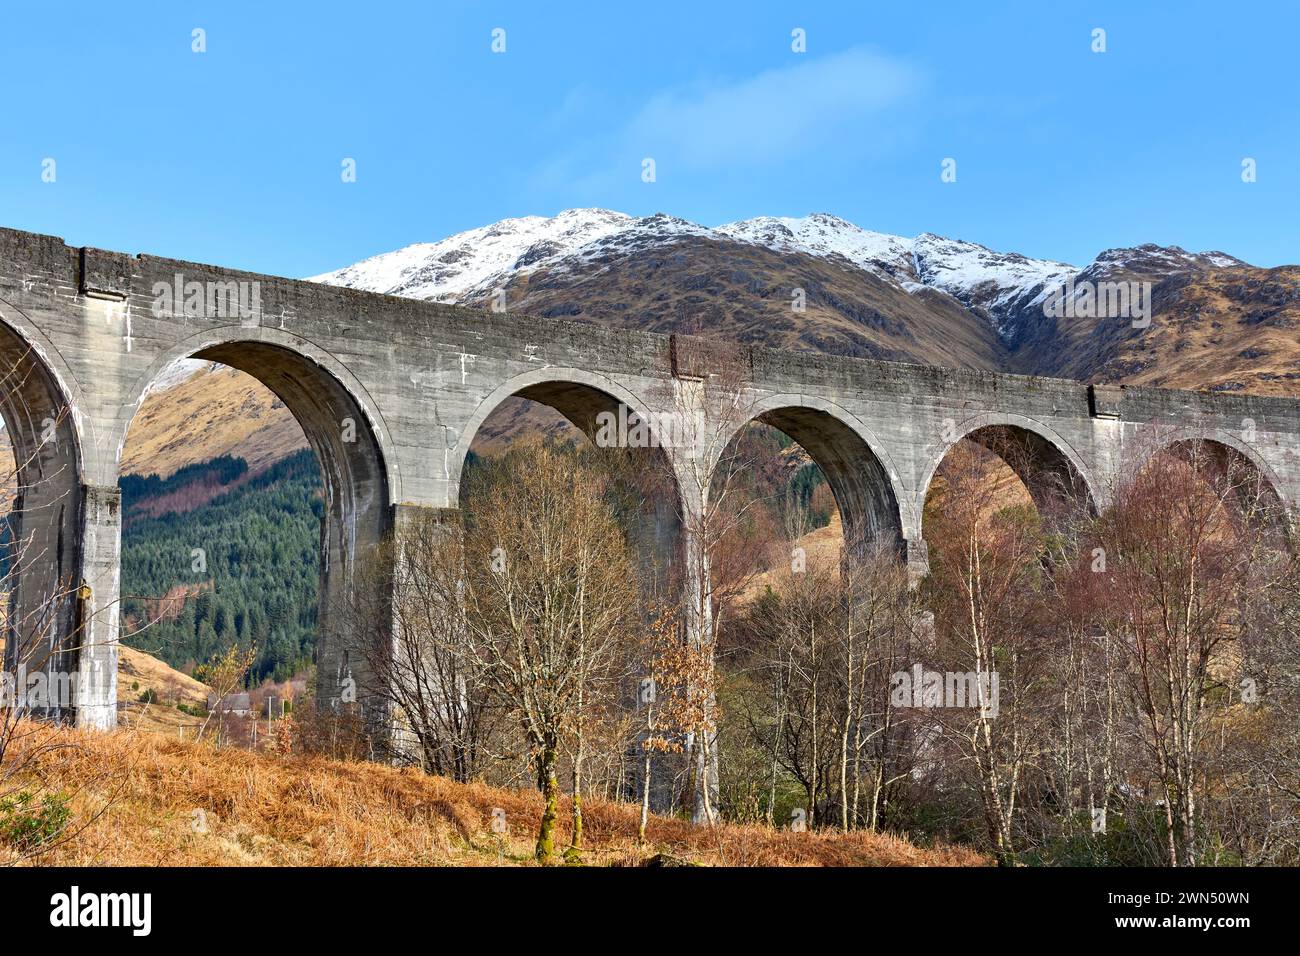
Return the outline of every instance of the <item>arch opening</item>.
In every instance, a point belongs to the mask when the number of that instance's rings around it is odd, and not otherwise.
[[[18,671],[75,674],[80,660],[77,589],[81,500],[80,451],[70,407],[55,377],[28,341],[6,323],[0,320],[0,418],[4,425],[0,453],[0,577],[5,671],[15,675]],[[75,716],[76,701],[57,693],[31,708],[46,717],[62,719]]]
[[[1281,494],[1275,478],[1259,458],[1246,449],[1216,438],[1199,436],[1188,436],[1157,443],[1153,451],[1140,460],[1131,481],[1141,481],[1143,476],[1153,471],[1159,471],[1181,485],[1187,495],[1198,491],[1215,497],[1225,529],[1237,534],[1252,530],[1262,532],[1264,544],[1277,550],[1295,551],[1297,543],[1296,517]]]
[[[645,633],[679,601],[683,583],[684,535],[673,463],[654,428],[655,419],[632,395],[594,376],[548,369],[505,383],[483,401],[460,438],[461,453],[448,469],[462,523],[446,532],[440,525],[403,546],[419,560],[436,567],[439,553],[458,553],[438,539],[463,531],[459,545],[469,548],[499,547],[512,570],[543,567],[548,550],[577,565],[577,551],[600,550],[626,587],[616,589],[619,606],[628,613],[625,638],[603,654],[600,700],[582,705],[582,757],[564,749],[557,757],[558,779],[569,783],[580,773],[584,790],[629,799],[636,795],[642,761],[628,747],[625,722],[638,705],[631,674],[644,674]],[[476,750],[471,772],[497,784],[535,778],[541,771],[520,724],[495,717],[511,695],[480,681],[467,681],[455,702],[458,723],[489,744]],[[504,507],[515,483],[525,484],[533,498],[559,503],[560,510],[534,516],[519,513],[526,505]],[[597,585],[589,598],[593,620],[608,613],[609,591]],[[448,673],[455,665],[430,653],[421,664],[426,672]],[[667,806],[671,798],[658,791],[669,784],[667,775],[655,772],[656,808]],[[437,759],[444,766],[460,766],[452,745],[441,743]],[[600,514],[599,526],[617,531],[601,534],[598,546],[590,539],[594,511]],[[521,470],[532,467],[544,477],[533,483],[520,481]],[[527,609],[519,612],[544,632],[551,624],[531,618]],[[570,505],[583,519],[566,528]],[[592,571],[573,567],[574,578],[591,579]],[[486,761],[486,752],[518,756]],[[496,528],[489,543],[479,533],[485,528]],[[581,490],[572,500],[568,481]],[[655,756],[656,769],[666,757]]]
[[[855,815],[847,800],[831,804],[831,787],[819,798],[824,768],[819,765],[819,716],[827,713],[828,685],[854,687],[866,671],[868,633],[879,639],[886,618],[907,594],[908,576],[903,560],[908,520],[898,501],[895,469],[859,422],[836,407],[805,396],[777,396],[753,407],[747,420],[731,433],[714,466],[708,497],[718,539],[708,563],[714,589],[712,638],[716,651],[716,680],[728,704],[721,709],[710,755],[721,801],[735,799],[725,768],[745,761],[750,746],[782,756],[772,762],[768,801],[775,806],[782,792],[800,791],[797,806],[808,807],[809,821]],[[855,717],[852,688],[845,695],[845,710],[827,723],[865,728],[865,714]],[[845,781],[862,765],[846,759],[843,770]]]
[[[921,509],[923,525],[949,492],[969,494],[978,489],[985,510],[1032,506],[1039,520],[1049,529],[1082,514],[1096,514],[1097,506],[1093,491],[1077,460],[1056,441],[1028,427],[1007,423],[997,423],[974,427],[949,444],[932,467],[922,487]]]
[[[357,655],[347,653],[356,569],[392,526],[387,460],[371,421],[350,389],[320,363],[285,346],[261,341],[233,340],[196,350],[162,372],[168,387],[147,387],[123,441],[123,622],[128,641],[187,671],[236,645],[256,648],[248,684],[255,698],[293,696],[314,661],[317,701],[329,706],[347,698],[346,686],[358,688],[357,699],[366,707],[368,677]]]
[[[800,406],[784,406],[762,412],[754,420],[776,429],[801,446],[824,477],[831,491],[842,522],[844,541],[855,552],[870,548],[902,549],[903,527],[900,509],[888,471],[869,443],[854,429],[827,411]]]
[[[640,515],[622,514],[619,519],[629,534],[641,573],[661,597],[670,594],[677,585],[681,571],[682,527],[679,492],[671,461],[654,428],[654,418],[629,395],[616,395],[613,383],[591,383],[563,376],[524,384],[504,395],[486,400],[471,434],[461,437],[465,451],[454,474],[458,508],[465,505],[467,477],[484,458],[502,455],[517,441],[531,436],[569,447],[577,463],[606,470],[624,492],[624,509],[642,508]],[[638,434],[638,422],[645,426]]]

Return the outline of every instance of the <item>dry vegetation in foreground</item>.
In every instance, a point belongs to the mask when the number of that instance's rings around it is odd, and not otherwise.
[[[73,817],[65,838],[26,862],[36,865],[451,865],[532,865],[535,830],[542,808],[541,794],[462,784],[412,770],[315,758],[283,758],[231,748],[221,749],[126,729],[102,735],[58,727],[27,725],[13,745],[15,750],[53,744],[13,783],[70,795]],[[650,818],[647,846],[636,846],[637,807],[591,800],[584,806],[585,863],[605,865],[643,865],[653,860],[736,866],[787,866],[987,865],[988,860],[964,848],[921,849],[897,837],[862,832],[849,835],[777,832],[762,827],[721,825],[708,830],[669,818]],[[502,842],[491,830],[492,810],[504,808],[511,831]],[[0,846],[0,863],[9,862],[13,853]],[[568,836],[561,825],[557,845]]]

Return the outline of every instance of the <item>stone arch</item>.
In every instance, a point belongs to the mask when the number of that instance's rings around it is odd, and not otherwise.
[[[456,507],[464,465],[473,441],[484,421],[509,397],[522,397],[553,408],[591,438],[596,432],[598,415],[603,412],[618,413],[620,404],[645,423],[653,423],[655,419],[648,405],[625,387],[606,376],[576,368],[548,366],[517,375],[505,381],[479,402],[474,412],[461,429],[445,467],[445,474],[448,482],[447,507]],[[669,455],[675,479],[679,478],[675,456]]]
[[[351,598],[359,562],[388,534],[393,522],[393,503],[401,488],[388,429],[365,390],[337,359],[301,338],[271,329],[233,327],[207,331],[176,345],[154,362],[133,386],[130,415],[123,417],[115,449],[120,460],[131,420],[159,373],[182,358],[215,361],[251,375],[283,401],[300,426],[318,461],[325,491],[325,514],[321,530],[321,582],[318,594],[317,631],[317,696],[324,701],[337,701],[344,678],[351,676],[364,693],[369,678],[361,655],[349,655],[343,616]]]
[[[882,543],[902,550],[907,540],[919,540],[919,523],[902,491],[898,470],[880,440],[855,416],[836,404],[813,396],[794,394],[780,394],[767,397],[747,410],[747,420],[734,426],[718,450],[720,454],[749,422],[758,421],[779,429],[800,444],[824,473],[840,511],[847,541]]]
[[[216,356],[220,352],[230,357],[244,346],[276,347],[293,356],[310,372],[307,381],[318,379],[342,390],[346,403],[360,413],[354,420],[359,430],[364,423],[377,446],[388,485],[388,496],[391,501],[404,500],[401,474],[391,432],[379,409],[379,405],[345,364],[307,339],[281,330],[259,327],[227,326],[204,331],[179,342],[158,356],[128,389],[129,412],[115,437],[116,462],[120,458],[132,416],[156,380],[168,368],[184,359],[200,359],[216,361],[244,371],[238,364]],[[257,371],[246,372],[261,380]]]
[[[925,472],[918,483],[915,507],[919,515],[923,515],[926,499],[933,480],[944,459],[961,440],[969,439],[997,454],[1009,447],[1019,452],[1006,462],[1017,474],[1039,510],[1044,513],[1063,502],[1080,503],[1094,514],[1098,507],[1097,485],[1090,469],[1076,450],[1058,433],[1041,422],[1019,415],[1003,413],[987,413],[966,420],[952,430],[952,437],[944,441],[929,454]]]
[[[79,416],[67,383],[73,381],[59,355],[14,306],[0,300],[0,412],[13,453],[15,486],[11,510],[5,522],[2,568],[6,603],[4,669],[13,672],[21,663],[28,672],[43,671],[70,674],[78,671],[81,641],[78,635],[82,510],[82,476],[84,465]],[[42,710],[47,717],[71,717],[77,702],[54,699]]]
[[[82,443],[72,391],[66,383],[72,380],[58,352],[26,323],[14,321],[21,313],[0,299],[0,382],[0,411],[12,442],[17,469],[27,473],[25,486],[52,479],[56,472],[69,471],[74,478],[81,479],[83,466]]]
[[[1133,464],[1138,471],[1158,453],[1199,441],[1209,446],[1216,453],[1218,465],[1226,469],[1242,465],[1262,482],[1262,494],[1272,502],[1279,529],[1285,537],[1288,547],[1295,549],[1300,530],[1295,519],[1296,502],[1289,501],[1283,490],[1284,484],[1280,477],[1256,449],[1231,431],[1217,428],[1187,427],[1159,433]]]
[[[474,439],[486,419],[509,397],[522,397],[556,410],[593,441],[598,428],[598,415],[611,412],[617,419],[621,406],[627,409],[626,415],[646,423],[653,432],[656,419],[649,405],[625,386],[605,375],[570,367],[548,366],[515,375],[502,383],[480,401],[460,432],[445,465],[447,488],[446,508],[458,508],[463,471]],[[665,557],[664,572],[669,574],[682,558],[683,531],[681,510],[684,506],[680,462],[674,450],[659,443],[645,451],[664,457],[673,485],[656,503],[652,517],[654,554],[639,554],[641,561],[653,561],[658,557]]]

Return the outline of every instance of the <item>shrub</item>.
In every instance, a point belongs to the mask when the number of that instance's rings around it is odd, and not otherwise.
[[[24,790],[0,800],[0,840],[22,852],[28,851],[53,841],[64,831],[71,816],[71,811],[68,805],[69,798],[60,793],[47,794],[38,800],[34,793]]]

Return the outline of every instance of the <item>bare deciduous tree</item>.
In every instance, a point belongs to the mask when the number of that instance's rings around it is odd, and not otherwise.
[[[486,742],[498,712],[481,687],[477,686],[466,658],[467,625],[463,593],[453,588],[461,579],[464,566],[463,540],[458,523],[448,524],[440,514],[422,513],[405,521],[359,572],[353,607],[344,619],[350,644],[366,664],[372,686],[365,689],[368,698],[381,705],[391,722],[393,756],[400,761],[416,761],[427,773],[444,774],[464,783],[479,773],[486,754]]]
[[[940,544],[932,555],[932,573],[926,584],[935,627],[931,654],[948,682],[970,674],[968,687],[978,692],[978,700],[945,701],[924,713],[954,747],[956,757],[974,768],[986,830],[998,862],[1006,865],[1016,860],[1015,822],[1023,775],[1037,760],[1050,707],[1045,684],[1045,666],[1052,656],[1055,633],[1043,616],[1044,542],[1040,515],[1027,505],[1004,505],[1005,493],[990,478],[993,453],[1033,482],[1034,462],[1017,460],[1025,451],[1013,442],[994,441],[992,453],[967,442],[948,455],[940,469],[945,486],[927,517],[927,536]]]
[[[1282,540],[1286,521],[1275,495],[1249,463],[1224,447],[1201,441],[1180,441],[1145,456],[1115,491],[1113,505],[1097,524],[1091,544],[1106,564],[1092,590],[1094,622],[1121,648],[1126,660],[1125,699],[1141,737],[1146,768],[1154,781],[1165,824],[1167,863],[1172,866],[1196,865],[1200,858],[1200,802],[1213,789],[1207,777],[1207,734],[1234,689],[1229,685],[1258,628],[1292,630],[1297,566]]]
[[[574,469],[571,458],[538,443],[528,443],[502,457],[498,471],[482,476],[469,493],[463,577],[442,583],[450,598],[460,593],[465,609],[465,658],[478,682],[501,701],[517,719],[532,748],[539,785],[546,799],[535,854],[543,863],[552,859],[558,798],[557,761],[565,735],[581,735],[593,687],[609,681],[623,630],[633,624],[638,606],[636,584],[622,534],[604,501],[605,480],[601,475]],[[574,852],[581,848],[581,790],[574,793]],[[580,788],[581,747],[575,769]]]

